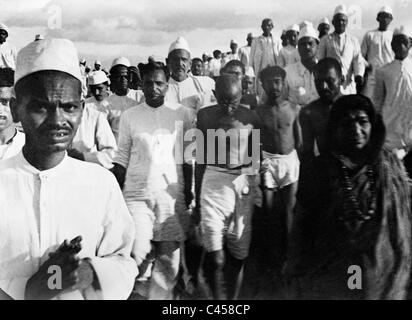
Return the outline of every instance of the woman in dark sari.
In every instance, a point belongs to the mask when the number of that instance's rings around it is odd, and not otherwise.
[[[403,166],[396,156],[383,148],[385,129],[381,116],[377,114],[370,100],[362,95],[350,95],[342,97],[335,102],[330,112],[328,124],[328,152],[314,160],[307,171],[303,172],[299,183],[298,202],[288,261],[285,272],[287,277],[299,286],[300,298],[311,299],[406,299],[411,269],[411,206],[409,181]]]

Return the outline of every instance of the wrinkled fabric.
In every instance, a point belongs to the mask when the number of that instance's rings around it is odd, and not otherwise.
[[[410,281],[411,263],[411,217],[410,184],[403,166],[397,158],[388,151],[384,150],[372,166],[375,176],[376,207],[372,219],[362,223],[357,222],[357,228],[347,228],[339,218],[343,212],[343,196],[341,186],[342,175],[340,161],[330,155],[316,158],[312,164],[312,168],[300,182],[298,194],[297,217],[292,230],[291,243],[287,272],[291,278],[300,281],[301,297],[312,299],[405,299]],[[364,167],[350,175],[353,191],[361,211],[365,212],[369,209],[368,202],[371,196],[370,180],[367,176],[367,168]],[[349,290],[348,285],[348,268],[353,265],[360,266],[362,273],[362,290]]]

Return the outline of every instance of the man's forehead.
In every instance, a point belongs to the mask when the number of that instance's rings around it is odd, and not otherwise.
[[[13,88],[11,87],[0,87],[0,98],[5,99],[10,99],[13,95]]]
[[[169,58],[185,58],[189,59],[190,58],[190,54],[187,50],[181,49],[176,49],[172,51],[171,51],[169,55]]]

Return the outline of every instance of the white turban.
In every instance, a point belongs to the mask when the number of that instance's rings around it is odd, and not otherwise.
[[[6,34],[9,34],[9,29],[5,24],[1,23],[0,24],[0,30],[4,30],[8,33]]]
[[[82,81],[77,51],[74,45],[70,40],[64,39],[45,39],[47,40],[33,41],[19,51],[17,56],[15,78],[15,84],[21,79],[36,72],[47,70],[53,70],[67,73]]]
[[[342,14],[347,16],[348,14],[348,13],[347,9],[345,5],[340,5],[336,7],[334,12],[334,16],[338,14]]]
[[[393,33],[393,35],[404,35],[408,37],[412,37],[412,33],[409,29],[402,25],[403,26],[399,26],[401,27],[395,29]]]
[[[191,51],[188,43],[183,37],[179,37],[170,45],[168,53],[170,54],[172,51],[180,49],[185,50],[191,54]]]
[[[288,31],[294,31],[299,32],[300,30],[299,25],[295,24],[288,26],[285,31],[287,32]]]
[[[393,15],[393,12],[391,7],[387,5],[384,6],[379,10],[378,14],[381,13],[387,13]]]
[[[112,63],[111,68],[112,68],[117,65],[122,65],[126,67],[130,67],[131,65],[130,61],[127,58],[123,57],[119,57],[115,59],[114,59]]]
[[[330,25],[330,22],[328,18],[325,17],[323,18],[319,21],[319,26],[321,24],[325,24]]]
[[[91,85],[96,85],[104,83],[109,81],[109,79],[107,77],[105,72],[98,70],[100,71],[93,71],[88,77],[88,84]]]
[[[314,29],[313,25],[307,25],[301,30],[299,36],[299,40],[305,37],[311,37],[319,41],[318,34],[316,30]]]

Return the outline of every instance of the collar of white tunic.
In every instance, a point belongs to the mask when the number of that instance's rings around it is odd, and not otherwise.
[[[15,166],[16,168],[29,173],[37,175],[37,174],[42,176],[43,177],[48,177],[57,176],[66,171],[69,164],[67,153],[66,152],[61,162],[54,167],[46,170],[40,170],[36,168],[29,163],[24,156],[22,151],[20,151],[15,158]]]

